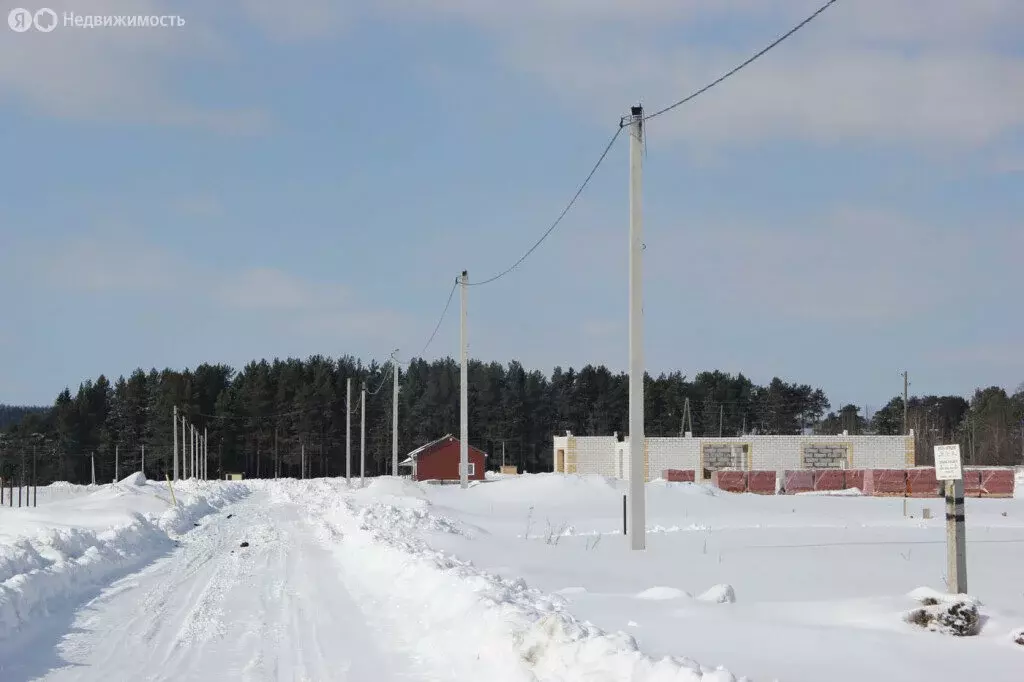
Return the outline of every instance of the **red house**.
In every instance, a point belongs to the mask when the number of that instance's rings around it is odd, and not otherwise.
[[[421,481],[433,480],[450,481],[460,481],[460,440],[450,434],[426,444],[409,453],[404,461],[399,464],[400,467],[412,468],[412,480]],[[469,480],[484,480],[487,454],[470,445],[468,451],[469,470],[468,475]]]

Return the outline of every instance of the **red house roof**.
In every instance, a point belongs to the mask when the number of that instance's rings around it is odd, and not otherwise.
[[[440,446],[449,442],[458,442],[460,441],[451,434],[447,435],[427,443],[408,453],[405,460],[400,463],[406,465],[410,464],[421,455],[428,454],[436,449]],[[489,456],[477,448],[469,446],[470,449],[481,453],[485,458]]]

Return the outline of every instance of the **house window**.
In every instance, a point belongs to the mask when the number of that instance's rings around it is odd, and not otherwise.
[[[468,471],[467,476],[471,477],[476,475],[475,474],[475,463],[473,462],[469,462],[468,465]],[[461,464],[460,466],[460,474],[461,472]]]

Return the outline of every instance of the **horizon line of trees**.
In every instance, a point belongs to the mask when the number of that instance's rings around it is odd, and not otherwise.
[[[211,477],[237,471],[248,477],[272,477],[279,456],[282,476],[298,476],[301,448],[305,448],[310,476],[345,474],[346,382],[352,379],[351,432],[353,471],[359,470],[361,384],[367,383],[366,420],[367,475],[391,473],[391,367],[343,356],[336,360],[318,354],[308,358],[249,362],[240,372],[224,364],[201,364],[193,370],[137,370],[112,382],[105,376],[82,383],[74,394],[66,387],[49,408],[0,406],[0,477],[21,476],[34,456],[40,484],[58,480],[87,483],[91,478],[90,456],[95,454],[97,482],[113,479],[115,451],[119,454],[121,476],[137,470],[145,445],[147,475],[161,478],[172,470],[172,408],[198,427],[208,429]],[[469,361],[470,442],[490,454],[492,467],[505,461],[523,471],[550,470],[552,436],[569,431],[577,435],[608,435],[627,432],[628,374],[589,364],[578,370],[556,367],[550,375],[522,367],[520,363]],[[712,371],[700,372],[690,379],[678,372],[645,377],[645,432],[651,436],[673,436],[689,429],[696,436],[727,436],[747,434],[899,434],[904,432],[903,398],[899,395],[871,416],[852,404],[833,410],[821,388],[774,379],[760,386],[743,375]],[[933,444],[960,442],[967,464],[1024,464],[1024,384],[1013,395],[999,387],[979,388],[969,401],[961,396],[910,397],[907,407],[907,428],[915,430],[918,464],[931,464]],[[399,370],[399,458],[421,444],[459,429],[459,364],[451,357],[428,362],[419,358]]]

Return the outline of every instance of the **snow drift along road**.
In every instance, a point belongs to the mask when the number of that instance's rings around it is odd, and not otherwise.
[[[248,490],[241,485],[190,483],[181,485],[178,491],[179,506],[171,508],[166,487],[131,476],[120,483],[102,487],[91,495],[55,503],[36,509],[9,510],[3,515],[4,537],[0,549],[0,656],[11,647],[13,636],[28,624],[38,624],[54,611],[64,610],[113,580],[174,549],[174,537],[192,527],[198,519],[247,494]],[[98,514],[89,513],[97,508],[103,511]]]

